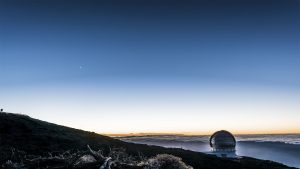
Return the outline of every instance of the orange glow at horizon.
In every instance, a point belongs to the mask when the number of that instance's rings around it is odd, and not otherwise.
[[[205,132],[179,132],[181,133],[173,132],[144,132],[120,133],[99,133],[109,136],[136,136],[155,135],[183,135],[187,136],[200,135],[210,135],[216,131],[207,131]],[[241,131],[235,130],[228,130],[231,132],[236,135],[251,135],[270,134],[300,134],[300,127],[299,129],[281,130],[263,130],[259,131],[251,130],[239,130]]]

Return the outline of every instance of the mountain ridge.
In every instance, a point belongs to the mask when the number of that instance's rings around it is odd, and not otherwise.
[[[49,154],[49,152],[56,153],[61,153],[70,150],[84,150],[88,144],[95,149],[101,149],[105,154],[113,147],[126,149],[127,153],[133,156],[137,156],[141,154],[146,157],[152,157],[159,154],[170,154],[181,158],[187,164],[197,169],[205,168],[206,169],[254,169],[252,168],[261,169],[289,169],[293,168],[278,163],[246,157],[242,157],[241,159],[235,160],[220,158],[202,153],[174,148],[166,148],[155,146],[151,146],[139,144],[129,143],[106,136],[91,132],[55,124],[32,118],[26,115],[14,114],[13,113],[1,112],[0,115],[0,165],[10,160],[12,148],[24,151],[29,154],[44,156]]]

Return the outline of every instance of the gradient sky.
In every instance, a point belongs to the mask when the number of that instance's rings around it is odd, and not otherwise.
[[[64,125],[102,133],[137,133],[141,132],[206,134],[221,129],[226,129],[236,133],[283,133],[300,132],[300,1],[296,0],[175,0],[114,0],[110,1],[98,0],[0,0],[0,106],[9,112],[21,112],[40,119]]]

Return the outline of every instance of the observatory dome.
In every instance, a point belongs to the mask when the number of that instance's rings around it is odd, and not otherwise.
[[[233,135],[229,132],[224,130],[222,130],[215,132],[210,138],[210,146],[212,147],[213,151],[235,151],[236,141]]]

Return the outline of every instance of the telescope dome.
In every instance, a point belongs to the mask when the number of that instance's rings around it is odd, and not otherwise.
[[[213,151],[235,151],[236,141],[233,135],[229,132],[224,130],[222,130],[215,132],[210,138],[210,146],[212,147]]]

